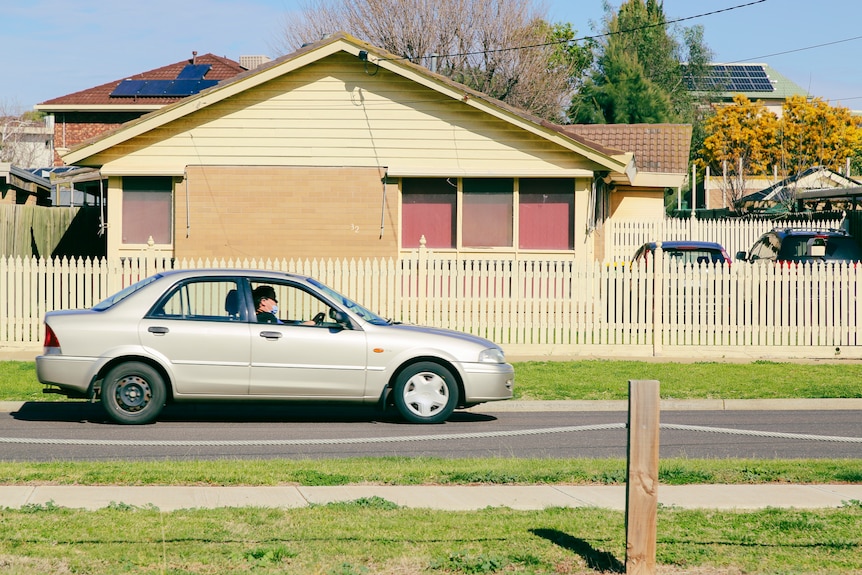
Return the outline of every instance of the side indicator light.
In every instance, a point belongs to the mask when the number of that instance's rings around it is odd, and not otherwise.
[[[375,353],[383,353],[385,350],[381,348],[373,348],[372,352],[373,351]]]

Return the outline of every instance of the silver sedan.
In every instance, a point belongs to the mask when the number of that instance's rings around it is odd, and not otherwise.
[[[456,331],[396,323],[384,319],[314,279],[282,272],[206,269],[163,272],[146,278],[89,309],[54,311],[45,316],[44,353],[36,358],[37,375],[48,391],[100,401],[107,413],[119,423],[138,424],[154,421],[166,403],[199,400],[257,400],[376,403],[383,409],[394,405],[405,420],[417,423],[438,423],[446,420],[456,408],[512,398],[514,371],[499,346],[483,338]]]

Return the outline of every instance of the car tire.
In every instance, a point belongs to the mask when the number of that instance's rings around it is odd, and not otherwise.
[[[394,402],[401,416],[410,423],[442,423],[448,419],[458,402],[458,386],[450,370],[435,362],[420,362],[407,367],[398,375],[394,387]]]
[[[104,379],[101,388],[101,403],[108,415],[117,422],[124,424],[143,424],[151,422],[159,415],[166,401],[166,388],[163,378],[157,370],[147,364],[139,362],[127,362],[118,365],[111,369]]]

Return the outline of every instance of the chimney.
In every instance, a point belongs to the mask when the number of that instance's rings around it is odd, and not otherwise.
[[[255,68],[264,64],[270,61],[270,57],[263,55],[241,55],[239,60],[240,66],[248,70]]]
[[[192,63],[193,65],[196,64],[196,57],[198,52],[196,51],[192,51]]]

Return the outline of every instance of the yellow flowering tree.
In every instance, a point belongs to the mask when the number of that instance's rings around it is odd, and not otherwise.
[[[746,177],[771,175],[774,169],[782,179],[798,174],[811,167],[822,166],[838,171],[842,170],[847,160],[859,154],[862,147],[862,129],[858,119],[852,116],[848,108],[831,106],[820,98],[807,99],[803,96],[792,96],[785,101],[780,119],[760,102],[752,102],[742,94],[737,94],[731,104],[718,107],[714,115],[705,122],[705,138],[696,163],[702,168],[709,166],[712,174],[724,174],[724,192],[738,210],[740,198],[746,196]],[[782,198],[789,207],[795,198]]]
[[[819,98],[809,100],[802,96],[793,96],[785,101],[777,139],[780,171],[785,176],[793,175],[814,166],[823,166],[839,172],[844,168],[847,158],[852,158],[862,143],[862,132],[857,119],[851,116],[849,109],[842,107],[834,107]]]
[[[765,107],[760,101],[753,102],[741,94],[736,94],[732,104],[719,106],[715,114],[706,120],[704,128],[706,136],[697,163],[702,168],[709,166],[712,174],[724,174],[723,184],[725,197],[737,208],[746,191],[746,178],[750,176],[765,175],[776,160],[776,144],[779,127],[779,121],[776,115]]]

